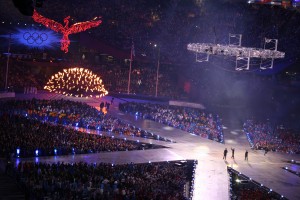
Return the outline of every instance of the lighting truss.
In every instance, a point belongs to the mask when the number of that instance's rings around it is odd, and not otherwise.
[[[277,51],[278,41],[277,39],[271,39],[265,38],[264,45],[264,49],[270,48],[268,49],[270,50]],[[261,59],[260,68],[261,69],[271,69],[273,68],[274,58],[264,58],[266,59]]]
[[[282,58],[286,57],[284,52],[277,51],[278,39],[271,39],[265,38],[265,44],[263,49],[260,48],[244,47],[241,46],[241,42],[242,34],[229,34],[229,45],[214,44],[208,43],[191,43],[187,45],[187,49],[196,53],[196,61],[199,62],[208,61],[210,55],[219,55],[236,57],[236,70],[249,70],[250,64],[250,58],[257,58],[261,59],[260,69],[269,69],[273,67],[274,59]],[[206,54],[206,57],[199,59],[199,54]],[[273,47],[268,47],[271,45]]]
[[[298,0],[248,0],[247,2],[250,4],[262,4],[273,5],[285,7],[285,8],[293,6],[294,7],[299,7],[300,5],[300,1]]]
[[[193,44],[188,44],[187,49],[191,51],[193,51],[197,53],[203,53],[213,55],[220,55],[229,56],[244,57],[257,58],[261,58],[265,59],[270,58],[276,59],[277,58],[284,58],[285,54],[284,52],[277,51],[273,50],[265,49],[250,48],[237,46],[227,45],[214,44],[204,43],[191,43]]]
[[[198,53],[196,53],[196,62],[200,62],[209,61],[209,54],[205,54],[205,55]]]

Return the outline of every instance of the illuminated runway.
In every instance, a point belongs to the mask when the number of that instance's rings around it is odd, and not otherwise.
[[[81,161],[93,163],[97,162],[122,163],[127,163],[131,162],[140,163],[171,160],[190,159],[198,159],[198,165],[196,169],[194,197],[195,200],[205,199],[206,200],[214,199],[218,200],[223,199],[229,199],[229,180],[226,168],[227,165],[232,167],[238,171],[270,188],[289,199],[300,199],[300,178],[297,176],[282,169],[281,167],[290,166],[286,161],[291,160],[295,160],[300,161],[300,155],[292,155],[270,152],[264,157],[264,152],[251,150],[245,136],[238,127],[230,127],[224,120],[225,132],[225,145],[209,140],[194,136],[183,131],[147,120],[137,119],[133,116],[122,113],[118,111],[117,107],[119,100],[115,98],[115,104],[111,107],[110,114],[114,115],[138,127],[148,130],[161,136],[169,138],[176,141],[176,143],[171,143],[134,137],[127,137],[127,139],[138,140],[142,142],[150,142],[163,145],[170,148],[139,151],[116,152],[68,156],[30,158],[25,160],[52,162],[77,162]],[[100,101],[95,99],[85,100],[88,104],[98,107]],[[229,151],[227,161],[222,160],[223,151],[226,146]],[[249,151],[249,161],[244,161],[244,153],[246,149]],[[231,159],[231,147],[235,147],[235,160]],[[105,97],[102,101],[110,101],[110,97]],[[89,130],[90,133],[99,134],[95,131]],[[299,166],[291,166],[293,167],[299,171]],[[126,137],[124,136],[114,135],[117,137]],[[62,96],[56,96],[60,100]],[[40,98],[46,98],[45,96]]]

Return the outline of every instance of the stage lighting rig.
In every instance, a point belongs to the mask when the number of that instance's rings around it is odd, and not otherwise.
[[[293,6],[294,7],[300,7],[300,0],[248,0],[247,2],[250,4],[260,4],[273,5],[285,7],[285,8]]]
[[[274,59],[282,58],[286,57],[284,52],[277,51],[278,39],[271,39],[265,38],[265,42],[263,50],[259,48],[245,47],[241,46],[242,34],[229,34],[229,45],[216,44],[206,43],[191,43],[187,45],[187,49],[196,53],[196,61],[199,62],[208,61],[210,55],[216,55],[229,56],[236,57],[236,70],[240,71],[241,70],[249,70],[250,66],[250,58],[257,58],[261,59],[260,69],[269,69],[273,68],[273,63]],[[203,59],[199,59],[201,54],[205,56]]]

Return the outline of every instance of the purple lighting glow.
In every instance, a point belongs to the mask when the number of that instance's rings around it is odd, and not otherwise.
[[[19,44],[24,45],[30,48],[54,48],[58,46],[59,46],[60,41],[58,35],[51,30],[36,29],[30,28],[25,28],[23,29],[17,29],[15,33],[12,33],[12,39],[15,43]],[[5,36],[9,38],[9,35]]]

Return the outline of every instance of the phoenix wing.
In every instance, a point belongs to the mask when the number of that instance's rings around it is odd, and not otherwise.
[[[40,14],[35,10],[34,9],[33,15],[32,17],[35,22],[42,24],[48,28],[49,28],[55,31],[56,32],[62,32],[64,28],[63,25],[51,19],[45,17]]]
[[[91,28],[99,26],[102,22],[102,20],[97,20],[97,18],[92,19],[94,20],[89,21],[76,23],[71,26],[70,25],[69,32],[70,34],[74,33],[78,33],[86,30]]]

